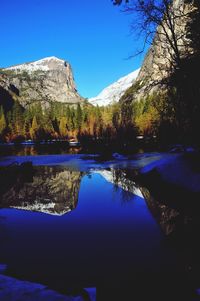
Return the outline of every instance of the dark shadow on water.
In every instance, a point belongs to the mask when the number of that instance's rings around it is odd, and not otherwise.
[[[69,148],[69,146],[67,142],[55,142],[50,143],[44,142],[43,144],[39,143],[37,143],[30,145],[17,144],[9,145],[4,145],[0,146],[0,156],[11,156],[33,156],[40,155],[67,154],[76,154],[80,152],[80,148],[72,147],[74,148]]]

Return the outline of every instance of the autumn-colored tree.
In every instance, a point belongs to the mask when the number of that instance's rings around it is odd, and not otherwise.
[[[37,137],[37,133],[39,129],[39,128],[36,117],[34,115],[32,122],[31,128],[30,129],[30,133],[31,139],[35,140]]]
[[[155,107],[151,107],[147,112],[145,112],[141,115],[136,117],[135,120],[135,124],[138,129],[140,134],[145,135],[151,135],[155,134],[156,130],[155,126],[158,121],[159,121],[159,117],[158,112]]]
[[[62,138],[66,138],[67,132],[66,123],[67,125],[67,118],[65,117],[61,117],[59,127],[59,132]]]
[[[23,133],[24,122],[23,109],[21,105],[16,101],[12,109],[12,117],[10,126],[12,131],[12,135],[16,137],[19,136],[21,136]]]
[[[3,134],[5,130],[7,125],[5,117],[3,110],[2,110],[0,114],[0,135],[2,135]]]

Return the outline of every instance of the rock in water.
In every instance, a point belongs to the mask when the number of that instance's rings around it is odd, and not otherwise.
[[[57,101],[62,103],[75,104],[83,102],[85,100],[77,92],[71,67],[69,63],[61,59],[54,57],[48,57],[46,58],[32,62],[14,66],[8,68],[0,69],[0,94],[1,104],[8,105],[13,101],[18,100],[21,105],[25,107],[35,102],[41,102],[44,107],[48,105],[51,102]]]

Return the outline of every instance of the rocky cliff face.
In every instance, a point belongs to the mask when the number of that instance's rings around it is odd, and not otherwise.
[[[165,17],[161,25],[157,29],[154,40],[148,51],[136,80],[137,88],[132,90],[132,100],[138,100],[145,97],[150,94],[163,88],[176,67],[178,61],[191,56],[195,53],[195,49],[191,46],[192,44],[190,38],[190,31],[189,27],[193,20],[193,13],[199,9],[197,7],[193,1],[181,0],[174,0],[170,11],[171,17]],[[170,29],[170,20],[173,23]],[[122,100],[126,101],[127,96]],[[127,95],[130,101],[130,95]]]
[[[25,107],[33,103],[40,101],[45,107],[49,102],[53,102],[55,101],[63,103],[75,104],[83,102],[84,100],[78,93],[76,89],[71,67],[69,63],[55,57],[48,57],[34,62],[18,65],[3,69],[0,69],[0,95],[1,103],[11,103],[13,101],[18,100],[23,107]]]

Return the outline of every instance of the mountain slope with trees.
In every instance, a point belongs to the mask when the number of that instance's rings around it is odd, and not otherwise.
[[[136,31],[141,33],[145,43],[150,43],[151,45],[146,56],[135,84],[125,92],[120,101],[122,106],[131,107],[133,114],[131,118],[139,128],[140,133],[156,134],[167,140],[195,141],[200,123],[199,119],[200,113],[200,83],[198,74],[200,67],[200,47],[199,43],[200,29],[200,5],[199,1],[178,0],[158,0],[133,1],[114,1],[119,5],[124,3],[124,11],[133,14],[133,17],[137,17],[138,22],[135,28]]]
[[[125,11],[137,16],[136,29],[142,32],[145,42],[151,42],[150,47],[136,81],[125,93],[121,98],[119,102],[105,107],[95,107],[85,101],[77,94],[71,72],[68,82],[65,76],[65,83],[76,98],[76,103],[63,101],[59,97],[47,101],[45,89],[41,85],[41,90],[44,95],[31,103],[26,103],[26,96],[21,103],[19,90],[16,85],[4,83],[7,88],[0,84],[1,103],[0,114],[0,139],[5,142],[31,139],[36,141],[41,140],[78,138],[84,145],[112,145],[113,148],[122,147],[128,148],[134,146],[137,135],[152,137],[157,137],[159,142],[168,144],[174,142],[199,143],[198,134],[200,123],[200,82],[198,74],[200,69],[200,6],[199,1],[177,0],[157,0],[133,1],[114,1],[118,4],[124,3]],[[69,70],[69,65],[61,60],[49,58],[46,62],[40,61],[14,67],[1,71],[0,82],[15,73],[14,80],[21,82],[24,69],[28,75],[40,71],[54,74],[54,67],[61,64],[63,68]],[[55,84],[51,89],[56,90],[54,95],[61,93]]]

